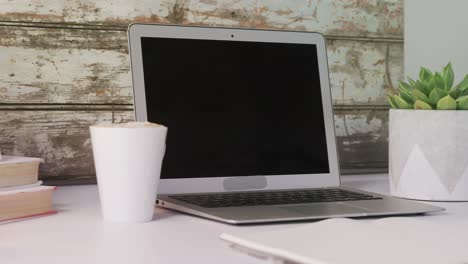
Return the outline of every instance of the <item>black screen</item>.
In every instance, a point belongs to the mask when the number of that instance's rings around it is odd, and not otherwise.
[[[148,121],[168,126],[167,145],[161,173],[162,179],[183,178],[325,173],[329,172],[316,45],[307,44],[293,44],[181,39],[151,38],[143,37],[141,41],[142,45],[144,76]]]

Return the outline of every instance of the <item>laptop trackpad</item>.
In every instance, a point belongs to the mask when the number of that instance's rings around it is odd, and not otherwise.
[[[338,203],[324,203],[318,204],[296,205],[280,206],[281,209],[309,216],[330,215],[346,215],[351,214],[355,215],[366,214],[372,211],[361,207],[359,207],[350,205],[337,202]]]

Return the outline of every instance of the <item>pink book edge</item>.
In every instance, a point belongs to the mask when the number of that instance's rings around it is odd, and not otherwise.
[[[34,214],[18,217],[1,220],[0,219],[0,224],[1,224],[18,221],[34,218],[36,218],[44,216],[52,215],[58,213],[58,211],[54,210],[53,210],[42,213]]]

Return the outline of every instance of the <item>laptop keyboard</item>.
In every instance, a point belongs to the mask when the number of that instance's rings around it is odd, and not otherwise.
[[[168,196],[171,198],[202,207],[209,208],[225,207],[246,206],[272,205],[289,204],[314,203],[345,201],[370,200],[382,199],[382,198],[366,194],[339,189],[330,189],[312,189],[302,190],[280,191],[245,192],[213,193],[215,194],[198,194],[176,195]]]

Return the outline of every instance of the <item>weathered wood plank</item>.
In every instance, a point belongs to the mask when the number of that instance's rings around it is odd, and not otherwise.
[[[113,123],[125,123],[135,121],[135,116],[134,111],[114,111],[113,114]]]
[[[133,105],[120,104],[114,105],[116,104],[0,104],[0,111],[10,110],[11,111],[133,111]]]
[[[162,0],[148,1],[144,0],[112,1],[49,0],[32,1],[28,0],[17,0],[13,5],[11,1],[1,0],[0,5],[0,15],[3,21],[24,21],[43,22],[124,25],[134,22],[170,23],[175,24],[197,24],[226,26],[286,29],[297,30],[317,31],[330,35],[402,38],[403,26],[403,0],[398,0],[324,0],[295,1],[255,0],[196,0],[192,1],[182,0]]]
[[[76,103],[99,104],[120,103],[127,104],[132,102],[131,79],[127,49],[127,40],[125,32],[115,31],[85,30],[50,28],[11,27],[0,27],[0,33],[4,37],[0,37],[0,66],[2,70],[0,77],[0,103]]]
[[[254,1],[250,0],[233,2],[228,0],[219,1],[201,0],[197,2],[190,0],[188,5],[180,5],[186,9],[179,16],[183,16],[188,23],[237,26],[253,28],[269,28],[320,32],[327,35],[398,38],[402,37],[403,6],[402,1],[398,0],[373,1],[343,0],[334,1],[330,0],[324,1],[319,0],[299,1],[280,1],[272,0]]]
[[[384,110],[347,110],[343,111],[335,111],[335,123],[338,149],[341,165],[341,169],[345,170],[356,169],[385,169],[388,165],[388,111]]]
[[[340,106],[335,112],[337,139],[342,169],[378,169],[387,167],[388,145],[388,122],[385,95],[397,86],[397,81],[403,77],[403,0],[311,0],[307,1],[241,0],[158,0],[154,1],[134,0],[116,2],[69,0],[19,0],[15,2],[0,0],[0,66],[2,70],[0,78],[0,145],[3,151],[10,154],[45,157],[46,162],[41,169],[41,178],[63,183],[70,179],[74,182],[94,182],[94,172],[88,128],[90,124],[100,122],[127,122],[133,120],[133,111],[125,111],[132,103],[131,80],[127,50],[126,26],[132,22],[146,22],[317,31],[328,35],[328,55],[332,88],[333,103]]]
[[[106,30],[84,29],[52,27],[29,26],[7,25],[9,26],[0,26],[0,46],[7,47],[18,47],[49,50],[50,49],[82,49],[107,50],[120,52],[126,54],[127,52],[127,35],[126,31],[118,30]]]
[[[0,111],[0,145],[2,149],[2,153],[13,155],[23,155],[43,158],[46,162],[40,166],[40,177],[50,178],[57,176],[65,176],[70,175],[74,177],[80,177],[83,175],[94,175],[94,167],[92,159],[91,142],[89,136],[89,125],[97,123],[112,123],[112,111],[106,111],[93,112],[89,111]]]
[[[0,103],[45,103],[132,104],[131,80],[127,50],[127,39],[124,32],[114,31],[86,30],[51,28],[11,27],[0,27],[0,32],[4,37],[0,38],[0,66],[4,70],[0,77]],[[396,86],[403,73],[403,47],[402,43],[366,41],[338,40],[328,40],[328,53],[333,100],[335,104],[359,105],[367,104],[372,105],[386,104],[385,95]]]
[[[394,90],[398,88],[398,82],[404,77],[403,68],[403,44],[399,43],[369,42],[363,42],[336,40],[329,40],[327,43],[327,48],[333,103],[341,105],[387,105],[386,95]]]

